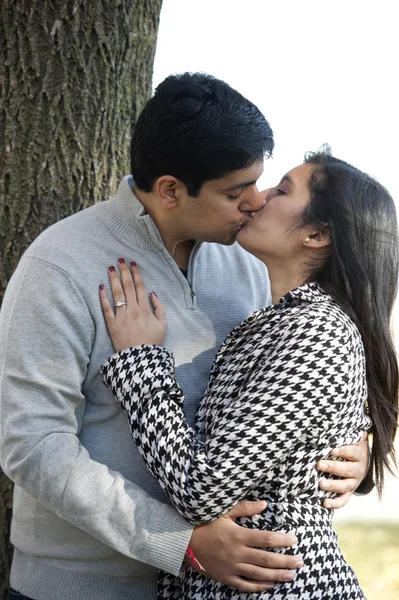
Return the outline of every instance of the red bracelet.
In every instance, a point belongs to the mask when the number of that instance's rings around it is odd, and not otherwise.
[[[196,558],[193,551],[190,547],[188,547],[185,554],[190,559],[194,566],[198,567],[201,571],[205,572],[205,570],[204,568]]]

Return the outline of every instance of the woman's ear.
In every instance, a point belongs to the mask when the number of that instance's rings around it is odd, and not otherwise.
[[[303,245],[313,249],[324,248],[331,245],[331,233],[329,228],[326,224],[320,231],[314,231],[308,234],[309,235],[303,239]]]
[[[177,192],[180,183],[175,177],[167,175],[158,178],[156,181],[153,189],[163,208],[168,209],[175,208],[178,202],[178,192]]]

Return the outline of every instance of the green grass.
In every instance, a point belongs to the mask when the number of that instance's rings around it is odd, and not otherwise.
[[[399,600],[399,524],[391,523],[347,523],[335,527],[338,534],[340,547],[348,563],[353,569],[368,600]]]

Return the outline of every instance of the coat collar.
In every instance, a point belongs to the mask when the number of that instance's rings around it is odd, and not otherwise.
[[[311,303],[324,302],[331,299],[330,295],[328,295],[318,283],[312,282],[301,286],[290,291],[281,298],[279,304],[283,307],[299,305],[304,302]]]

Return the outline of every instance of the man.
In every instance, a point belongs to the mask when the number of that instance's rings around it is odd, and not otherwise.
[[[186,74],[165,79],[139,117],[132,143],[132,178],[123,179],[113,200],[100,203],[49,228],[26,251],[8,287],[1,315],[1,386],[2,420],[1,454],[3,471],[15,482],[12,540],[15,550],[11,576],[12,587],[33,600],[106,600],[156,599],[157,568],[177,575],[189,544],[209,576],[243,590],[261,591],[271,582],[290,578],[301,565],[299,559],[257,549],[264,547],[289,546],[295,543],[293,535],[245,530],[234,523],[235,517],[256,514],[265,507],[260,503],[242,503],[226,516],[195,530],[174,511],[154,479],[148,473],[132,441],[125,416],[100,381],[99,366],[112,351],[98,299],[98,286],[115,258],[124,256],[139,263],[147,288],[160,292],[166,305],[169,326],[166,345],[175,353],[178,377],[185,393],[188,417],[192,423],[198,401],[206,385],[214,354],[228,332],[251,312],[270,302],[269,284],[264,266],[233,243],[238,231],[264,203],[255,185],[263,169],[263,158],[273,150],[272,129],[255,106],[223,82],[206,75]],[[329,470],[345,477],[351,469],[356,476],[342,482],[329,481],[331,492],[353,490],[366,472],[367,444],[349,449],[350,465],[335,462]]]

